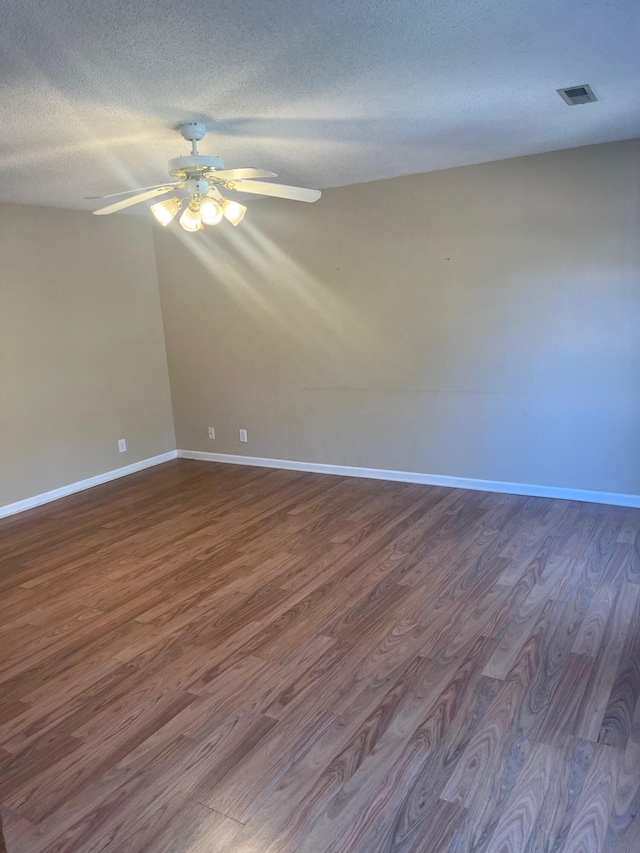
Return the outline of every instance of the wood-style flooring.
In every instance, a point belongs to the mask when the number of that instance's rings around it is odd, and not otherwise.
[[[8,853],[409,853],[640,853],[640,510],[180,460],[0,522],[0,805]]]

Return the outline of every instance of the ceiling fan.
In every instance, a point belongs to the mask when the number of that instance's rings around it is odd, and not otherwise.
[[[179,211],[183,210],[179,222],[184,231],[193,232],[201,230],[204,226],[217,224],[225,218],[234,225],[238,225],[246,213],[246,207],[221,195],[220,188],[234,192],[243,192],[313,203],[321,197],[321,191],[265,182],[257,179],[269,179],[277,177],[276,173],[255,168],[224,169],[223,161],[217,157],[199,155],[197,144],[206,134],[206,125],[196,122],[188,122],[180,126],[181,135],[192,144],[191,154],[171,159],[168,163],[168,171],[174,181],[152,186],[93,198],[113,198],[119,196],[128,197],[92,212],[97,215],[109,214],[153,198],[180,190],[186,190],[186,196],[172,198],[152,205],[151,210],[157,221],[164,226],[168,225]]]

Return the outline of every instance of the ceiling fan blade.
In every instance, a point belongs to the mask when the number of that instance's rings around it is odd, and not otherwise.
[[[246,192],[254,194],[270,196],[306,202],[314,202],[321,197],[321,191],[310,189],[277,184],[265,183],[259,181],[245,180],[240,181],[232,181],[227,184],[228,189],[239,192]]]
[[[178,187],[184,186],[184,184],[175,184],[171,185],[167,185],[147,191],[107,206],[92,212],[96,215],[103,215],[115,212],[154,197],[169,193]]]
[[[166,181],[165,183],[146,187],[127,190],[110,194],[99,196],[84,197],[91,200],[98,199],[105,199],[135,193],[143,192],[148,190],[157,189],[161,187],[166,187],[170,186]],[[178,186],[179,182],[174,182],[171,186]]]
[[[253,178],[268,178],[277,177],[277,173],[255,168],[240,168],[236,169],[226,169],[215,171],[212,175],[214,179],[222,179],[226,181],[231,180],[243,180]]]

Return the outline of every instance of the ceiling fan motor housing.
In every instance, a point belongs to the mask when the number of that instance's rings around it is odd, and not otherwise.
[[[184,155],[169,160],[168,165],[168,169],[169,173],[172,177],[182,179],[187,178],[196,178],[207,172],[211,172],[224,168],[224,163],[220,158],[212,156],[196,155]]]

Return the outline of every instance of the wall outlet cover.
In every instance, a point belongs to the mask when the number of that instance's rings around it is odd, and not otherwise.
[[[239,429],[239,438],[240,442],[246,442],[248,441],[247,434],[247,430],[245,429]]]
[[[214,427],[208,427],[208,438],[211,439],[215,439],[215,432]]]
[[[118,440],[118,449],[120,453],[125,452],[126,452],[127,448],[126,445],[126,441],[125,439],[122,439]]]

